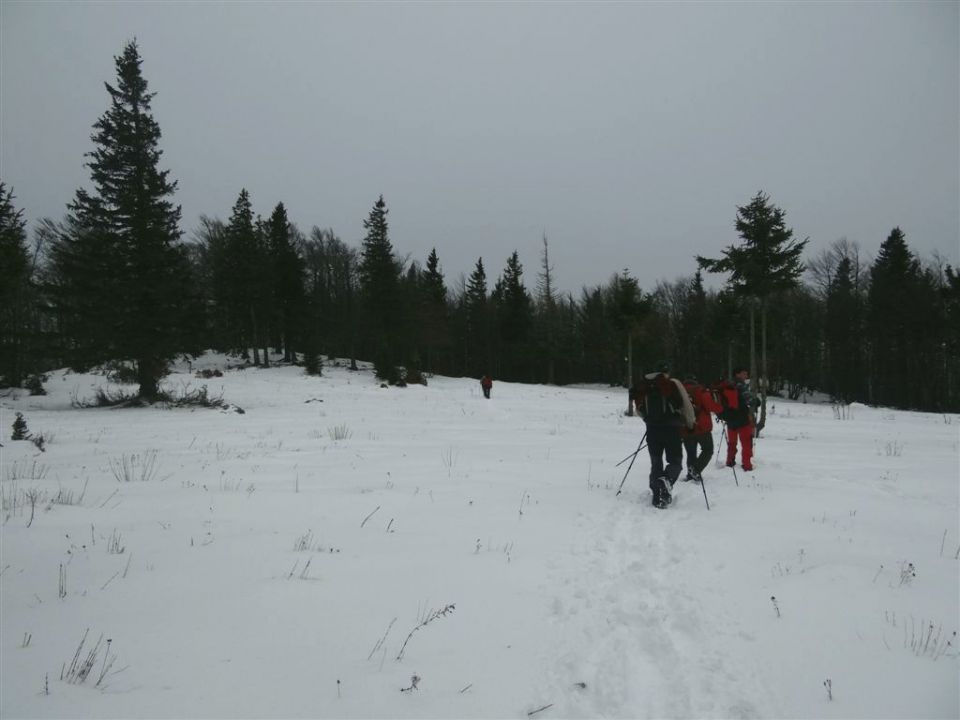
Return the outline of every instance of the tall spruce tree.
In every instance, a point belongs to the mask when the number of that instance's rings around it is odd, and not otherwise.
[[[491,362],[489,336],[489,303],[486,273],[481,256],[477,262],[467,282],[465,296],[466,334],[466,348],[468,372],[477,375],[491,372]]]
[[[793,240],[793,230],[785,226],[785,212],[770,202],[770,197],[761,191],[747,205],[737,208],[735,227],[744,242],[739,246],[728,246],[719,260],[697,256],[699,267],[713,273],[729,273],[728,286],[737,294],[748,299],[751,330],[750,350],[751,360],[751,376],[756,378],[754,317],[757,304],[761,314],[761,365],[759,383],[762,402],[757,431],[762,430],[766,420],[766,392],[769,382],[767,370],[767,315],[769,300],[778,293],[796,286],[804,268],[800,258],[808,240],[799,241]]]
[[[503,273],[493,294],[500,340],[500,349],[502,354],[500,374],[506,375],[516,380],[531,381],[527,360],[529,336],[533,323],[533,302],[523,283],[523,267],[519,260],[518,252],[514,251],[507,260]]]
[[[24,350],[26,338],[26,302],[27,288],[30,278],[30,264],[26,241],[26,225],[22,209],[15,208],[13,191],[0,180],[0,267],[4,268],[0,274],[0,385],[20,385],[24,371]]]
[[[873,386],[871,396],[871,402],[900,407],[914,407],[911,389],[912,379],[911,372],[919,347],[915,345],[916,335],[915,328],[919,319],[917,310],[921,287],[922,274],[919,261],[909,249],[903,231],[896,226],[881,246],[877,257],[870,270],[870,286],[867,297]]]
[[[117,75],[116,87],[105,82],[111,105],[93,126],[94,150],[86,154],[93,190],[78,189],[69,209],[69,231],[54,250],[53,261],[57,269],[60,310],[72,320],[73,341],[84,348],[80,362],[101,361],[113,358],[130,358],[136,362],[140,397],[150,401],[158,396],[158,384],[170,359],[178,353],[195,350],[193,339],[183,331],[195,325],[191,314],[197,312],[190,267],[180,241],[180,208],[170,201],[177,187],[167,170],[159,170],[161,130],[150,112],[154,93],[149,93],[136,41],[132,41],[115,60]]]
[[[274,345],[282,349],[285,362],[295,361],[294,347],[303,324],[305,296],[304,291],[304,264],[298,244],[296,230],[289,221],[285,207],[281,201],[275,208],[265,226],[268,245],[274,316],[272,322]]]
[[[422,320],[420,333],[425,351],[425,368],[431,372],[437,372],[440,365],[439,355],[448,344],[449,322],[447,303],[447,290],[436,250],[434,247],[427,258],[426,270],[421,275],[421,314]]]
[[[837,400],[848,403],[863,397],[860,383],[863,373],[861,360],[862,334],[861,302],[857,290],[852,257],[844,256],[839,260],[827,293],[825,303],[825,325],[824,330],[828,369],[827,384],[830,392]]]
[[[237,340],[239,350],[244,358],[248,358],[249,348],[253,350],[255,364],[260,365],[260,348],[263,344],[262,333],[267,321],[262,312],[263,298],[268,291],[263,270],[267,260],[258,239],[251,199],[246,189],[241,189],[233,208],[225,230],[227,248],[225,269],[231,315],[238,329]]]
[[[400,359],[394,329],[401,325],[397,316],[402,310],[398,307],[399,271],[392,245],[389,239],[387,216],[389,212],[381,195],[363,224],[366,234],[363,240],[359,268],[360,287],[368,341],[373,352],[377,377],[394,383],[398,378],[397,364]]]

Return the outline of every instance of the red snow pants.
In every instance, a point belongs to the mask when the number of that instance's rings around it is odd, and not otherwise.
[[[737,429],[727,427],[727,437],[728,443],[726,464],[729,466],[735,465],[738,437],[742,444],[742,449],[741,456],[743,469],[748,471],[752,470],[753,435],[754,429],[753,424],[748,424]]]

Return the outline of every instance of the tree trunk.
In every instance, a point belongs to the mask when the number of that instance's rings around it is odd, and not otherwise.
[[[156,400],[159,392],[158,387],[158,382],[160,374],[160,363],[154,359],[148,358],[141,358],[137,360],[139,391],[138,393],[139,397],[150,402]]]
[[[250,308],[251,326],[251,343],[253,351],[253,361],[255,366],[260,366],[260,362],[258,344],[259,339],[257,329],[256,313],[254,308],[251,304]]]
[[[767,371],[767,304],[765,299],[761,303],[761,374],[758,385],[761,400],[760,413],[756,428],[756,435],[758,436],[765,426],[768,382]]]
[[[629,392],[633,385],[632,352],[632,336],[628,330],[627,337],[627,369],[626,386],[628,389],[628,404],[626,414],[628,416],[633,416],[633,406],[632,399]]]

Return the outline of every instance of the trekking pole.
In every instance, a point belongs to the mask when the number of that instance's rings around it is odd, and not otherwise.
[[[726,423],[721,421],[721,432],[725,440],[726,438]],[[722,446],[720,443],[717,443],[717,454],[715,460],[716,463],[719,459],[719,457]]]
[[[632,453],[619,462],[614,467],[618,467],[628,460],[635,457],[644,447],[644,441],[641,439],[641,443],[637,450]]]
[[[734,476],[736,485],[739,487],[739,483],[738,481],[735,463],[730,466],[733,471]],[[729,451],[730,442],[728,434],[726,431],[726,427],[724,424],[724,436]]]
[[[703,492],[706,504],[707,510],[710,510],[709,502],[707,496],[705,488],[705,481],[701,474],[700,478],[700,482]]]
[[[616,496],[620,495],[622,491],[622,488],[633,464],[643,445],[646,438],[646,432],[645,432],[638,447],[637,451],[633,454],[633,458],[628,466],[617,492]]]

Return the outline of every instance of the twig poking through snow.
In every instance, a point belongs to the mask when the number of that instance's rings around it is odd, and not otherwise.
[[[373,656],[383,645],[389,633],[397,619],[395,616],[390,622],[384,634],[380,639],[375,645],[368,656],[367,660],[370,660]]]
[[[828,699],[832,702],[832,683],[831,679],[827,678],[823,683],[827,690],[828,694]]]
[[[439,617],[443,617],[453,612],[455,608],[455,604],[450,604],[440,610],[434,610],[429,613],[426,618],[411,630],[404,642],[398,654],[395,659],[398,661],[402,659],[406,646],[413,635],[417,631]]]
[[[775,597],[776,596],[771,596],[771,601],[776,612],[778,618],[782,617],[781,616],[777,601]]]
[[[553,706],[553,703],[550,703],[532,711],[527,712],[527,717],[531,717],[538,713],[539,713]]]
[[[378,505],[369,515],[365,517],[360,526],[362,528],[367,521],[379,510],[381,506]]]
[[[399,689],[402,692],[411,692],[415,689],[418,689],[418,684],[422,678],[416,674],[411,676],[411,685],[408,687]]]

